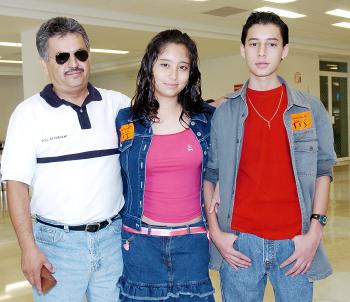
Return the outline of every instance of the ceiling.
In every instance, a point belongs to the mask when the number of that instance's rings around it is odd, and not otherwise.
[[[279,4],[258,0],[213,0],[205,2],[196,2],[187,0],[50,0],[0,0],[0,41],[13,42],[21,42],[21,32],[37,27],[45,20],[58,15],[73,17],[82,23],[86,29],[90,38],[92,48],[100,48],[130,50],[129,55],[93,54],[94,72],[101,72],[122,69],[135,69],[141,57],[148,42],[155,33],[168,28],[178,28],[190,34],[197,42],[201,59],[225,56],[238,53],[241,28],[250,12],[255,8],[266,6],[291,10],[308,16],[300,19],[284,19],[290,28],[290,44],[292,51],[301,52],[311,52],[326,57],[350,57],[350,30],[331,26],[334,22],[349,21],[343,18],[326,15],[325,11],[336,9],[350,10],[350,0],[300,0],[287,4]],[[21,49],[17,48],[0,46],[0,55],[2,59],[21,60]],[[222,12],[232,11],[237,13],[224,17],[211,15],[204,12],[222,8]],[[10,69],[9,64],[0,64],[0,68]],[[12,67],[20,70],[20,66]]]

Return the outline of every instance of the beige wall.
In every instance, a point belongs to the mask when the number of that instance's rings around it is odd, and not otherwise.
[[[92,75],[90,80],[93,85],[97,87],[118,91],[130,97],[134,95],[135,90],[136,76],[136,71],[134,72],[129,72],[124,74],[116,73],[110,73],[106,74],[100,73]]]
[[[240,55],[233,55],[233,56],[217,58],[208,60],[202,60],[200,64],[200,69],[202,76],[202,93],[204,99],[216,99],[233,91],[233,85],[244,82],[247,79],[248,75],[247,69],[244,61]]]
[[[6,135],[9,118],[11,114],[19,102],[23,101],[23,88],[22,77],[16,76],[0,76],[0,92],[1,90],[0,99],[0,140],[4,140]]]
[[[290,54],[280,66],[279,73],[291,84],[297,89],[304,91],[318,98],[320,97],[319,69],[319,57],[316,55],[312,55]],[[294,79],[296,71],[301,74],[301,83],[295,83]]]

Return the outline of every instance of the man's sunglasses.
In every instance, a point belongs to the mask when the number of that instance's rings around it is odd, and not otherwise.
[[[55,58],[57,64],[62,65],[66,63],[69,59],[71,54],[68,52],[61,52],[56,55]],[[79,50],[75,52],[74,55],[79,61],[84,62],[88,59],[89,55],[88,51],[84,50]]]

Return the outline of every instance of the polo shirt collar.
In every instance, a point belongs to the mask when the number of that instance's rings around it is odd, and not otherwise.
[[[53,85],[48,83],[40,93],[40,96],[51,106],[55,108],[57,108],[61,106],[62,105],[72,106],[76,106],[76,105],[66,100],[59,98],[53,89]],[[90,83],[89,82],[87,87],[89,93],[86,97],[81,107],[85,106],[92,101],[101,101],[102,97],[99,91]]]

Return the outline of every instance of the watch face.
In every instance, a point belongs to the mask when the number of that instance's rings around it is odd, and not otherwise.
[[[322,225],[326,225],[327,221],[327,216],[321,216],[320,219],[320,221]]]

